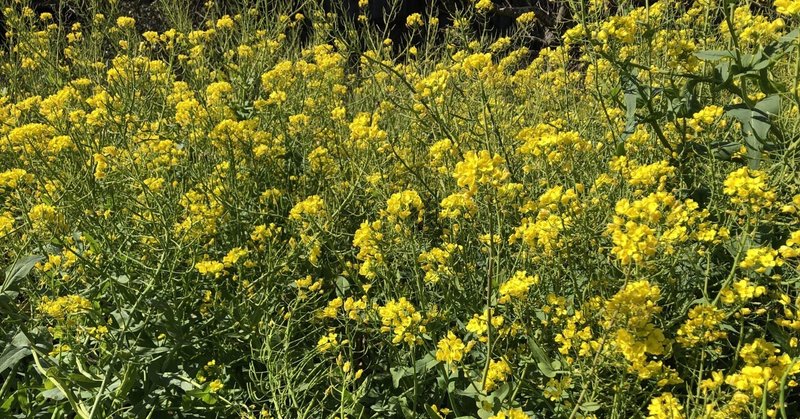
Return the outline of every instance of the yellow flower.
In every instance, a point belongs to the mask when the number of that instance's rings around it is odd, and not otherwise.
[[[389,222],[393,223],[399,220],[407,219],[411,214],[412,209],[415,209],[417,213],[417,222],[421,222],[423,218],[424,212],[422,200],[417,192],[412,190],[406,190],[392,195],[386,202],[386,208],[382,215],[386,217]]]
[[[451,331],[449,331],[447,337],[440,340],[437,345],[436,358],[437,360],[451,364],[462,361],[465,350],[465,343]]]
[[[304,219],[312,219],[318,217],[323,217],[326,213],[324,200],[318,195],[313,195],[308,197],[304,200],[299,202],[290,210],[289,217],[291,220],[300,221]]]
[[[15,220],[11,213],[5,212],[7,213],[0,213],[0,238],[1,238],[8,234],[12,232],[14,228],[14,224]]]
[[[694,307],[689,311],[687,321],[680,328],[677,332],[677,336],[676,341],[686,347],[692,347],[701,344],[705,344],[725,338],[727,335],[726,331],[719,330],[721,321],[725,318],[725,313],[714,306],[708,305],[699,305]]]
[[[58,224],[60,223],[61,217],[53,206],[44,203],[36,205],[29,210],[28,215],[33,230],[42,233],[47,233],[52,229],[57,228]]]
[[[783,264],[783,260],[778,256],[778,252],[770,247],[760,247],[756,248],[751,248],[747,250],[745,258],[740,262],[739,267],[743,269],[751,269],[758,273],[764,273],[768,270]]]
[[[489,417],[489,419],[530,419],[530,416],[521,410],[517,408],[509,409],[502,410],[495,415]]]
[[[766,293],[766,288],[763,286],[757,286],[752,284],[747,278],[737,281],[732,284],[733,288],[726,287],[721,290],[721,300],[724,304],[745,303],[754,298],[760,297]]]
[[[131,17],[126,16],[122,16],[117,18],[116,23],[117,27],[121,28],[122,29],[130,29],[134,28],[135,23],[135,19]]]
[[[211,393],[216,393],[224,387],[223,382],[219,379],[215,379],[208,384],[208,388]]]
[[[677,399],[670,393],[664,393],[659,396],[652,399],[648,407],[648,414],[647,419],[681,419],[685,418],[683,411],[683,407]]]
[[[499,360],[490,360],[488,370],[485,381],[485,391],[491,391],[498,386],[497,385],[506,381],[511,372],[511,367],[505,359],[501,359]]]
[[[321,311],[320,316],[324,318],[336,318],[338,310],[342,307],[344,303],[341,297],[336,297],[336,298],[328,302],[327,306]]]
[[[492,1],[490,0],[475,0],[475,7],[478,11],[482,12],[486,12],[490,11],[494,9],[494,5]]]
[[[775,0],[774,5],[776,7],[776,11],[780,14],[787,15],[796,15],[800,14],[800,0]]]
[[[9,169],[4,172],[0,173],[0,191],[4,188],[15,189],[26,176],[27,175],[27,171],[23,169]]]
[[[477,211],[477,206],[469,193],[456,192],[446,197],[442,200],[440,205],[441,209],[439,213],[439,218],[446,219],[456,219],[462,216],[466,219],[470,219]]]
[[[232,18],[228,15],[224,15],[217,20],[216,24],[216,28],[219,29],[232,29],[235,25],[235,24]]]
[[[238,263],[241,258],[246,256],[249,252],[248,249],[240,247],[235,247],[229,251],[223,259],[223,263],[225,267],[230,267]]]
[[[406,27],[411,28],[420,28],[424,26],[424,22],[422,17],[420,13],[413,13],[406,18]]]
[[[516,23],[520,25],[528,25],[532,23],[536,20],[536,17],[534,12],[527,12],[520,15],[516,17]]]
[[[429,283],[437,283],[443,276],[448,277],[453,275],[453,271],[449,264],[451,258],[455,250],[460,250],[462,247],[453,243],[447,243],[439,247],[435,247],[428,251],[421,253],[417,259],[425,273],[425,280]]]
[[[91,302],[86,298],[82,296],[73,294],[56,298],[55,300],[51,300],[48,296],[43,297],[37,309],[45,315],[53,318],[63,320],[72,315],[88,311],[91,309]]]
[[[383,306],[378,308],[378,312],[382,325],[381,330],[384,332],[389,332],[393,333],[392,343],[395,344],[405,343],[409,345],[414,345],[422,342],[420,334],[425,332],[426,329],[424,325],[422,316],[406,298],[403,297],[398,300],[390,300]]]
[[[471,151],[464,153],[464,160],[456,164],[453,175],[457,182],[458,186],[466,188],[468,194],[473,195],[478,191],[478,185],[489,185],[497,187],[509,177],[509,172],[503,167],[505,163],[504,159],[497,154],[491,155],[487,150],[482,150],[477,153]]]
[[[195,264],[195,269],[200,273],[206,275],[214,275],[215,277],[219,277],[223,271],[225,267],[223,263],[216,261],[203,261]]]
[[[380,248],[381,242],[384,236],[381,231],[383,224],[381,220],[370,222],[366,221],[362,222],[359,229],[354,234],[352,245],[360,249],[356,258],[364,262],[359,269],[359,274],[371,279],[376,276],[376,268],[382,265],[384,257]]]
[[[331,332],[327,334],[322,336],[319,340],[317,344],[317,350],[320,352],[325,352],[339,345],[338,338],[338,334],[334,333],[335,332]]]
[[[731,202],[736,205],[749,206],[752,211],[756,212],[763,208],[770,208],[776,199],[776,193],[769,188],[767,174],[759,170],[752,170],[746,167],[744,167],[733,172],[725,179],[723,192],[727,195],[731,197]]]
[[[526,298],[530,287],[539,283],[539,276],[530,276],[524,271],[517,271],[513,276],[500,286],[499,291],[501,297],[497,300],[501,304],[505,304],[514,299],[522,299]]]

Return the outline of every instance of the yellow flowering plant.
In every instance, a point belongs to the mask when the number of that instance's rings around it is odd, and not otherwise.
[[[455,9],[431,1],[428,8],[409,8],[411,2],[358,1],[351,9],[329,8],[331,2],[198,3],[195,10],[176,0],[156,2],[163,26],[117,2],[72,2],[80,21],[58,11],[42,13],[21,1],[0,0],[6,35],[0,43],[0,264],[6,268],[0,279],[0,417],[152,417],[337,418],[421,417],[438,418],[732,418],[800,416],[800,190],[796,177],[798,126],[798,1],[783,0],[755,5],[740,0],[647,3],[545,2],[536,7],[486,0],[466,0]]]

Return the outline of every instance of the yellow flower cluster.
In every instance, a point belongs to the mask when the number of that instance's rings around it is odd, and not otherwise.
[[[449,331],[446,337],[440,340],[437,345],[437,350],[435,356],[437,360],[445,363],[452,364],[459,362],[462,360],[467,348],[463,341],[459,338],[451,331]]]
[[[494,9],[494,5],[492,1],[490,0],[475,0],[475,8],[480,11],[482,12],[486,12],[490,11]]]
[[[42,298],[38,306],[38,311],[57,320],[64,320],[73,315],[83,313],[91,310],[92,304],[88,299],[80,295],[73,294],[59,297],[53,300],[46,296]]]
[[[794,0],[775,0],[774,5],[778,13],[791,16],[800,14],[800,1]]]
[[[419,13],[414,13],[409,15],[406,19],[406,27],[411,28],[420,28],[424,26],[424,21],[421,14]]]
[[[498,187],[508,178],[509,173],[504,166],[505,162],[503,158],[497,154],[491,155],[487,150],[482,150],[477,153],[473,151],[469,151],[464,154],[463,160],[457,163],[453,172],[453,176],[456,180],[459,187],[465,188],[466,193],[470,195],[475,195],[478,191],[478,185],[488,185],[492,187]]]
[[[782,18],[771,20],[768,17],[761,15],[754,16],[748,6],[739,6],[734,11],[732,18],[732,22],[740,42],[756,45],[764,43],[779,38],[786,24]],[[729,27],[727,21],[721,23],[719,29],[722,36],[728,38],[731,36]]]
[[[672,393],[663,393],[657,397],[653,398],[648,406],[648,414],[647,419],[683,419],[686,417],[683,412],[683,406],[677,398],[676,399]]]
[[[566,189],[561,186],[550,188],[540,195],[537,201],[527,203],[519,210],[524,213],[536,211],[535,216],[523,218],[520,226],[516,227],[514,233],[509,236],[509,243],[520,241],[533,251],[534,259],[538,259],[539,255],[547,257],[553,255],[565,246],[561,233],[572,225],[573,215],[582,212],[582,205],[578,198],[578,193],[583,191],[583,185],[579,184],[573,189]]]
[[[417,214],[416,221],[421,223],[424,213],[424,209],[422,201],[418,193],[413,190],[406,190],[392,195],[386,202],[386,208],[383,212],[382,216],[386,218],[389,223],[395,223],[401,220],[407,219],[411,214],[414,209]]]
[[[202,261],[195,264],[195,268],[200,274],[207,275],[212,275],[216,277],[220,277],[224,271],[225,265],[224,263],[216,261]]]
[[[489,310],[485,309],[482,315],[474,314],[465,327],[467,331],[473,333],[482,342],[486,342],[489,325],[487,320],[489,317]],[[496,332],[502,328],[505,322],[505,318],[501,315],[491,315],[491,328]]]
[[[627,285],[605,303],[602,326],[614,336],[613,345],[618,352],[623,355],[628,364],[629,371],[636,373],[640,379],[656,378],[660,386],[681,382],[676,373],[660,361],[651,360],[655,356],[663,356],[667,354],[669,343],[662,330],[652,323],[663,309],[657,304],[661,294],[659,287],[652,285],[646,280],[640,280]]]
[[[732,287],[724,287],[720,293],[721,301],[727,305],[747,303],[754,298],[760,297],[766,293],[766,287],[752,284],[748,279],[742,279],[732,283]]]
[[[500,298],[497,300],[501,304],[506,304],[514,300],[524,300],[527,296],[530,287],[539,283],[540,281],[538,277],[529,275],[524,271],[517,271],[514,275],[505,282],[499,287]]]
[[[744,259],[739,263],[739,267],[746,270],[753,270],[758,273],[764,273],[773,268],[783,265],[783,260],[778,255],[779,252],[769,247],[757,247],[748,249]]]
[[[390,300],[384,305],[378,308],[378,313],[380,317],[382,326],[381,331],[393,334],[392,343],[397,344],[405,343],[411,346],[423,343],[420,335],[426,331],[423,317],[404,296],[398,300]]]
[[[289,212],[289,218],[296,221],[307,219],[313,220],[318,217],[324,217],[326,213],[324,200],[318,195],[313,195],[308,197],[304,200],[297,203]]]
[[[762,209],[771,207],[776,199],[776,193],[769,186],[767,174],[763,171],[750,169],[745,166],[729,174],[724,183],[724,188],[723,192],[730,197],[732,204],[739,205],[754,212],[758,212]]]
[[[384,258],[380,246],[384,236],[381,230],[383,223],[380,219],[370,223],[366,221],[362,222],[359,228],[354,234],[352,245],[359,249],[356,257],[363,262],[359,269],[359,274],[371,279],[376,276],[375,269],[383,264]]]
[[[626,174],[626,179],[631,186],[642,188],[647,188],[658,184],[658,190],[663,190],[667,181],[675,175],[675,168],[670,165],[668,161],[663,160],[652,164],[636,166],[629,169]]]
[[[497,387],[500,384],[506,381],[512,372],[511,367],[505,359],[501,359],[497,360],[490,360],[485,379],[484,391],[491,391]]]
[[[442,199],[440,205],[441,209],[439,213],[439,218],[450,219],[457,219],[461,217],[465,219],[470,219],[477,211],[477,205],[469,192],[456,192]]]
[[[550,123],[538,125],[520,130],[516,137],[523,144],[516,150],[519,154],[532,156],[538,158],[543,156],[549,164],[558,164],[573,157],[578,153],[591,150],[591,144],[574,131],[564,131],[560,128],[565,124],[562,120],[557,120]],[[532,164],[524,166],[526,171],[536,170],[536,166]],[[564,168],[569,170],[569,165]]]
[[[725,378],[725,383],[733,387],[737,390],[760,400],[765,392],[774,393],[778,391],[780,381],[785,375],[790,377],[800,374],[800,363],[794,362],[788,354],[782,352],[771,343],[762,338],[757,338],[752,342],[743,346],[738,354],[746,364],[736,373],[729,375]]]
[[[359,113],[349,125],[350,133],[350,139],[356,148],[363,149],[369,148],[370,144],[381,143],[387,139],[387,133],[378,126],[380,118],[380,114]]]
[[[659,250],[669,255],[674,253],[677,246],[691,239],[702,241],[715,241],[727,236],[727,229],[718,228],[704,220],[708,217],[708,210],[700,210],[698,204],[690,199],[680,201],[670,193],[659,191],[633,202],[626,198],[619,200],[615,206],[615,215],[612,222],[607,226],[605,234],[611,237],[613,244],[611,251],[622,265],[639,264],[654,256]]]
[[[676,341],[686,347],[691,347],[699,345],[704,345],[725,338],[727,335],[726,331],[720,330],[720,326],[725,317],[725,312],[711,305],[697,305],[690,310],[686,321],[677,332],[677,336]]]
[[[320,316],[324,318],[338,318],[340,308],[349,320],[359,320],[362,312],[367,309],[368,303],[366,294],[359,299],[355,299],[351,296],[344,300],[340,297],[330,300],[325,308],[320,311]]]
[[[322,336],[318,341],[316,349],[320,352],[326,352],[338,346],[339,345],[338,336],[335,332],[331,332]]]
[[[421,252],[417,260],[421,265],[421,269],[426,273],[424,278],[426,282],[434,284],[438,282],[442,279],[447,279],[455,274],[451,266],[451,260],[455,251],[462,249],[462,245],[457,245],[453,243],[446,243],[439,247],[435,247],[428,251]]]
[[[26,176],[28,174],[26,170],[17,168],[15,169],[10,169],[0,173],[0,190],[5,189],[15,189],[19,184]]]
[[[63,222],[63,218],[52,205],[41,203],[43,204],[38,204],[31,208],[28,213],[28,220],[29,218],[33,230],[41,234],[47,234],[53,231],[57,232]]]

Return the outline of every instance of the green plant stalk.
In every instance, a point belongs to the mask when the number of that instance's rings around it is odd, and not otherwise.
[[[493,217],[489,216],[489,248],[487,266],[486,288],[487,324],[487,336],[486,355],[483,378],[482,385],[482,390],[485,391],[491,359],[493,338],[492,332],[493,308],[491,304],[491,299],[493,287],[493,257],[494,243],[493,236],[494,232]],[[492,204],[496,201],[492,200]],[[491,208],[495,208],[493,204]]]
[[[789,373],[797,362],[800,361],[800,358],[795,357],[789,365],[784,371],[782,375],[781,380],[779,398],[780,409],[781,415],[783,419],[788,419],[786,412],[786,404],[785,400],[786,386],[786,382]]]

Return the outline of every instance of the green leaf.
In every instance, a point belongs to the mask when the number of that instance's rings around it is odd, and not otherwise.
[[[695,56],[701,60],[706,61],[717,61],[726,58],[730,58],[732,59],[736,57],[735,51],[723,50],[704,50],[704,51],[695,52]]]
[[[52,400],[57,401],[64,400],[66,397],[64,393],[62,392],[57,388],[51,388],[53,389],[46,390],[39,393],[43,398]]]
[[[726,62],[722,62],[716,66],[716,70],[718,74],[720,79],[718,84],[720,88],[721,87],[726,86],[729,82],[732,76],[731,67],[730,63]]]
[[[733,155],[742,147],[741,143],[725,143],[717,146],[714,150],[714,157],[720,160],[730,160]]]
[[[14,402],[16,399],[16,393],[12,393],[9,397],[6,398],[0,406],[0,411],[9,412],[14,404]]]
[[[752,134],[745,137],[745,143],[747,151],[748,161],[748,167],[751,169],[757,169],[760,165],[763,150],[763,146],[762,144],[755,135]]]
[[[510,385],[506,382],[501,385],[495,390],[492,392],[492,396],[493,396],[500,400],[504,400],[508,395],[511,389]]]
[[[6,346],[4,351],[0,357],[0,374],[7,369],[11,368],[23,359],[31,355],[31,350],[26,347],[16,347],[10,344]]]
[[[394,388],[399,388],[401,379],[406,376],[406,367],[391,367],[390,372],[392,377],[392,381]]]
[[[45,259],[40,255],[31,255],[18,260],[5,271],[5,279],[0,289],[0,293],[4,293],[6,291],[11,289],[15,284],[15,282],[27,276],[36,263],[37,263]]]
[[[439,361],[435,359],[435,356],[431,353],[427,353],[425,356],[415,362],[415,366],[417,371],[428,371],[438,365]]]
[[[794,45],[794,41],[800,36],[800,26],[789,33],[785,35],[778,39],[778,43]]]
[[[463,390],[456,390],[456,394],[470,398],[477,398],[480,394],[480,393],[477,388],[481,384],[479,383],[473,383]]]
[[[193,397],[197,398],[205,403],[209,405],[213,405],[217,403],[217,398],[206,389],[201,388],[197,389],[197,388],[186,392],[187,395]]]
[[[335,279],[336,289],[337,296],[344,297],[346,293],[349,289],[351,285],[350,284],[348,280],[344,277],[343,276],[339,276]]]
[[[776,94],[777,95],[771,95],[760,101],[755,105],[755,109],[761,112],[762,115],[771,115],[773,116],[778,114],[780,110],[781,101],[780,100],[780,96]]]
[[[548,378],[552,378],[556,376],[557,372],[552,368],[553,362],[549,358],[543,349],[538,345],[533,338],[529,338],[528,341],[529,347],[534,358],[537,362],[537,366],[540,372]]]
[[[743,104],[734,105],[727,107],[726,115],[739,121],[742,126],[742,133],[744,137],[744,142],[747,148],[747,152],[750,168],[756,168],[759,166],[764,147],[769,131],[772,127],[772,122],[771,117],[778,114],[780,107],[780,95],[771,95],[757,103],[752,109]]]
[[[580,410],[584,411],[585,412],[593,412],[598,410],[602,407],[599,403],[592,401],[588,401],[590,402],[585,402],[580,406]]]
[[[539,362],[538,361],[537,366],[540,372],[545,376],[549,378],[554,378],[557,374],[548,363],[543,362]]]
[[[637,124],[636,114],[637,104],[638,100],[642,99],[640,94],[636,86],[636,82],[635,77],[622,77],[622,86],[624,93],[624,101],[626,108],[626,125],[621,137],[621,142],[617,144],[615,150],[617,155],[621,155],[624,154],[624,141],[635,132]]]

